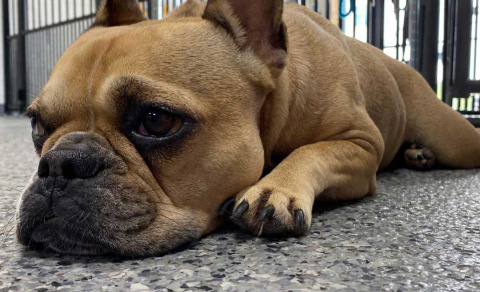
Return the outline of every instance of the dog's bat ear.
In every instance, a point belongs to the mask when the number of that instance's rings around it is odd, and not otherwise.
[[[140,22],[148,19],[142,11],[137,0],[103,0],[101,5],[97,13],[94,25],[92,26],[115,26],[128,25]]]
[[[251,48],[258,57],[272,69],[276,71],[283,69],[286,65],[287,45],[287,33],[286,28],[282,20],[284,0],[209,0],[202,18],[208,20],[222,27],[233,37],[237,44],[242,49]]]

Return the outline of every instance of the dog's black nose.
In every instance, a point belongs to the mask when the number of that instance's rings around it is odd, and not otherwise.
[[[38,172],[38,177],[45,177],[62,176],[67,179],[81,178],[82,179],[94,177],[102,170],[102,163],[100,158],[87,152],[80,150],[51,150],[41,158],[39,165]]]

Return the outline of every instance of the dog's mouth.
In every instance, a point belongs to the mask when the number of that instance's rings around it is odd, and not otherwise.
[[[51,251],[58,253],[70,255],[93,256],[147,257],[150,256],[159,256],[168,253],[180,250],[187,247],[199,238],[199,234],[197,230],[193,229],[186,229],[180,232],[171,235],[171,239],[159,237],[155,241],[155,234],[152,238],[146,239],[134,234],[130,237],[119,236],[113,233],[109,237],[100,233],[95,233],[90,230],[75,228],[66,224],[57,218],[52,218],[39,224],[28,234],[19,234],[20,243],[30,248],[28,249],[42,252]]]
[[[92,256],[101,255],[106,255],[114,252],[108,249],[103,246],[98,244],[82,242],[76,242],[66,238],[61,239],[49,240],[32,241],[28,248],[38,251],[44,251],[51,250],[51,251],[63,254],[72,255]]]
[[[17,237],[20,243],[39,251],[51,250],[64,254],[87,255],[103,255],[114,254],[118,256],[132,256],[139,257],[164,254],[187,244],[199,238],[198,217],[194,218],[188,209],[180,208],[170,204],[155,201],[145,196],[142,189],[131,187],[117,187],[123,181],[106,179],[86,181],[82,180],[74,180],[58,188],[58,184],[49,188],[45,179],[34,177],[31,184],[24,192],[17,215]]]
[[[53,206],[49,206],[44,194],[35,192],[43,188],[42,181],[36,180],[25,192],[17,217],[17,237],[20,243],[34,250],[41,251],[49,250],[63,254],[88,255],[107,255],[145,257],[143,256],[161,255],[178,249],[198,239],[200,235],[197,223],[187,210],[179,209],[169,205],[157,208],[155,204],[140,200],[140,196],[134,201],[125,199],[109,197],[110,192],[95,193],[92,188],[77,186],[73,188],[67,187]],[[78,201],[78,192],[88,193],[92,200]]]
[[[55,217],[45,218],[45,221],[36,226],[30,234],[24,238],[22,243],[26,245],[31,249],[38,250],[51,250],[55,252],[66,254],[85,255],[99,255],[108,254],[113,252],[108,246],[108,242],[104,241],[87,229],[75,229],[72,225],[66,224],[60,219]]]

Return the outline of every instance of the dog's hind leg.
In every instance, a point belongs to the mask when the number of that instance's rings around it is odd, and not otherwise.
[[[407,167],[415,169],[424,170],[429,170],[433,168],[435,164],[435,156],[431,150],[421,145],[416,144],[412,144],[407,148],[406,148],[403,154],[404,163]]]
[[[400,84],[401,89],[404,99],[407,112],[407,123],[405,140],[408,142],[421,145],[430,150],[439,164],[444,166],[456,168],[473,168],[480,167],[480,132],[475,128],[459,113],[455,111],[444,103],[440,101],[424,79],[420,78],[413,78],[408,80],[407,84]]]

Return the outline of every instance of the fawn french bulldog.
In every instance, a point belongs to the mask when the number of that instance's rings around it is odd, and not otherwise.
[[[95,24],[72,44],[57,63],[46,86],[28,109],[33,129],[33,141],[40,159],[38,170],[22,195],[17,212],[17,236],[22,244],[37,243],[63,253],[88,254],[114,253],[121,255],[148,256],[167,252],[215,230],[223,221],[222,213],[246,230],[255,234],[298,235],[309,231],[314,200],[347,200],[360,198],[376,191],[376,172],[388,166],[399,155],[407,166],[426,169],[436,164],[456,168],[480,167],[480,134],[462,116],[438,100],[420,74],[373,47],[346,36],[332,23],[305,7],[276,0],[210,0],[206,3],[190,0],[162,21],[147,21],[135,0],[105,0],[97,16]]]

